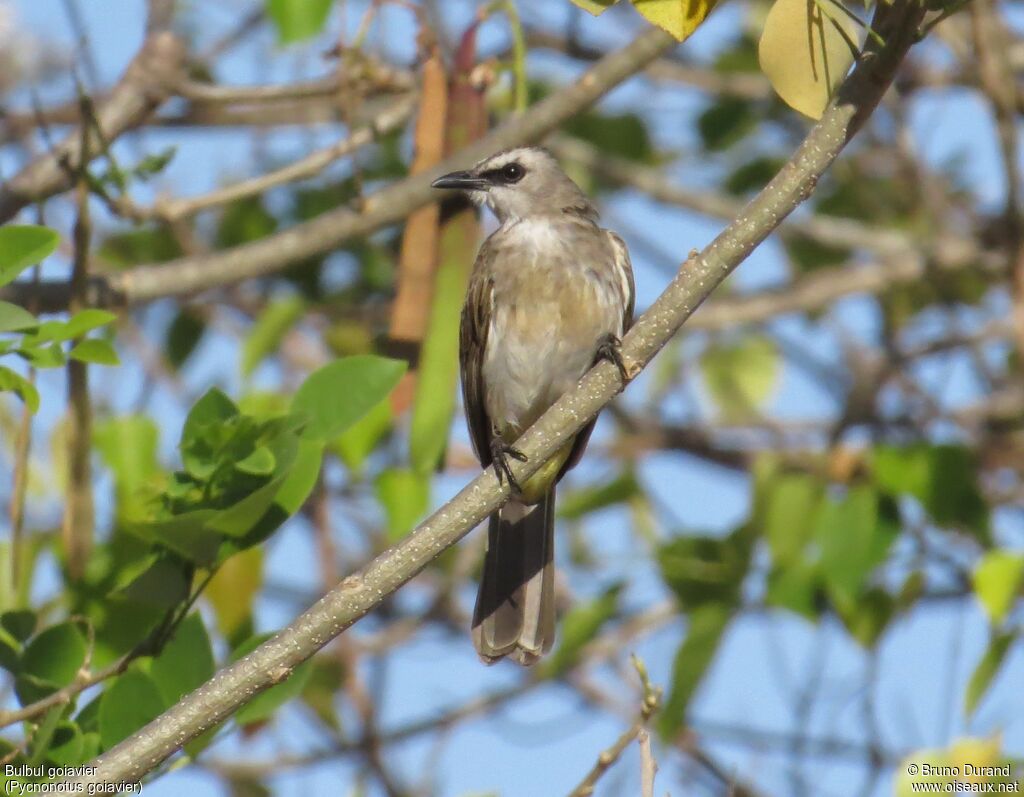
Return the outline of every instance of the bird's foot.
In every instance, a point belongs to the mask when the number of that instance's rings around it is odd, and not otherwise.
[[[506,479],[514,492],[521,494],[522,490],[512,471],[507,459],[510,457],[520,462],[526,462],[528,458],[524,453],[507,443],[499,437],[495,436],[491,441],[491,455],[499,485]]]
[[[621,350],[622,344],[620,339],[613,334],[609,333],[600,339],[598,343],[597,354],[597,358],[607,360],[614,364],[618,370],[623,383],[626,384],[630,381],[632,377],[623,359]]]

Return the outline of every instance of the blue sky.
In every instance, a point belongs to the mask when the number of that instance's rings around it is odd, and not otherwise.
[[[816,627],[789,615],[745,616],[734,624],[693,709],[694,716],[719,728],[732,725],[863,741],[859,699],[868,660],[833,620]],[[878,727],[884,746],[896,750],[941,746],[960,735],[1002,730],[1007,751],[1024,757],[1024,654],[1018,644],[996,688],[970,723],[964,723],[958,697],[987,640],[986,624],[978,608],[938,604],[896,621],[886,636],[876,672]],[[492,717],[460,725],[440,749],[420,738],[392,748],[400,770],[412,783],[437,758],[436,795],[551,795],[567,793],[623,728],[620,720],[581,706],[574,692],[549,684]],[[466,638],[433,630],[419,635],[390,659],[381,710],[385,727],[396,727],[517,682],[521,673],[511,666],[482,667]],[[963,90],[934,91],[910,110],[916,147],[931,165],[962,156],[972,190],[988,205],[997,206],[1005,191],[987,109]],[[714,466],[675,455],[650,455],[639,468],[643,484],[674,516],[658,533],[727,532],[745,518],[749,501],[748,480]],[[704,102],[696,92],[682,94],[635,80],[608,96],[604,108],[644,109],[660,148],[681,153],[668,171],[686,187],[713,185],[720,172],[697,152],[691,119]],[[171,130],[146,133],[141,146],[147,152],[175,144],[179,152],[157,188],[195,195],[250,171],[253,152],[234,131]],[[647,551],[638,548],[627,509],[614,508],[593,516],[584,529],[602,559],[599,581],[564,569],[575,594],[584,599],[621,578],[630,582],[625,605],[640,609],[666,598]],[[641,231],[681,259],[691,247],[706,244],[722,225],[677,209],[664,209],[626,192],[603,208],[608,225]],[[138,47],[143,23],[141,0],[80,1],[103,85],[115,79]],[[285,82],[322,71],[322,41],[280,52],[266,34],[258,36],[222,62],[217,76],[224,82]],[[318,557],[303,521],[297,519],[269,543],[268,578],[313,598]],[[795,793],[787,758],[725,741],[727,734],[707,735],[706,748],[769,796]],[[210,756],[254,759],[323,744],[314,727],[292,709],[260,736],[245,741],[234,735],[216,744]],[[782,417],[826,418],[836,408],[829,395],[799,372],[788,368],[767,409]],[[866,786],[862,768],[825,759],[804,771],[815,795],[891,794],[888,779]],[[280,795],[346,794],[353,772],[350,762],[333,758],[328,764],[274,781]],[[236,352],[221,335],[205,345],[184,376],[190,389],[219,384],[236,396],[243,387],[238,376],[222,369]],[[16,0],[13,5],[24,25],[44,42],[74,46],[61,0]],[[635,646],[656,682],[668,686],[671,661],[685,626],[681,618]],[[144,789],[149,797],[223,794],[222,787],[196,767],[172,772]],[[197,42],[207,44],[251,6],[244,2],[194,3],[187,19],[204,23]],[[786,271],[771,241],[740,268],[735,287],[747,290],[784,279]],[[684,48],[705,58],[744,20],[739,6],[726,6]],[[262,146],[275,157],[288,158],[331,139],[338,130],[268,132]],[[869,342],[878,324],[869,301],[854,297],[841,303],[834,322]],[[825,698],[803,725],[789,714],[793,696],[819,666]],[[953,365],[933,364],[945,400],[955,404],[971,400],[977,388]],[[666,283],[666,272],[634,249],[640,307],[650,302]],[[838,340],[827,334],[808,339],[806,324],[787,318],[778,327],[827,361],[838,358]],[[140,372],[123,367],[114,385],[99,388],[115,409],[130,408],[142,383]],[[639,776],[635,750],[630,750],[597,794],[631,794]],[[167,461],[172,461],[182,412],[171,397],[156,398]],[[580,35],[613,45],[625,41],[628,31],[609,20],[580,16]],[[301,606],[264,598],[259,605],[259,630],[272,630],[290,621]],[[673,762],[663,757],[658,792],[704,794]],[[410,30],[403,11],[388,8],[389,51],[408,59]],[[52,426],[62,405],[62,377],[45,374],[42,428]],[[542,54],[530,61],[531,74],[564,80],[573,70],[563,59]],[[437,505],[455,493],[468,476],[462,473],[438,478],[432,499]],[[1024,542],[1021,517],[1001,514],[997,530],[1002,539]],[[461,28],[475,3],[444,3],[450,33]],[[605,464],[590,459],[570,477],[570,485],[611,473]],[[160,303],[145,311],[144,323],[159,329],[171,308]],[[555,25],[570,11],[567,0],[545,3],[544,14]],[[503,43],[503,25],[491,22],[484,30],[483,49]],[[36,522],[54,521],[56,506],[36,508]],[[399,600],[416,601],[424,592],[413,582]],[[646,388],[642,379],[625,400],[638,403]],[[376,627],[371,618],[349,633],[362,634]],[[0,157],[1,174],[9,175],[16,163]],[[52,590],[54,579],[42,577],[36,587]],[[264,370],[257,378],[273,384],[276,374]],[[977,313],[964,313],[963,324],[977,323]],[[354,28],[360,15],[350,10],[347,27]],[[60,87],[52,87],[43,97],[61,98]],[[465,606],[472,604],[472,585],[465,586]],[[466,440],[460,417],[453,433]],[[341,22],[334,16],[329,29],[335,34]],[[603,683],[622,684],[601,672]],[[684,418],[694,407],[679,405]],[[1000,313],[998,298],[989,312]]]

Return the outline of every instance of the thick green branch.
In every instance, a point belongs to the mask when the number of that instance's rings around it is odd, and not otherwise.
[[[222,669],[212,679],[148,725],[92,762],[95,774],[83,779],[84,783],[138,781],[191,739],[221,722],[258,693],[287,677],[294,668],[370,611],[481,522],[507,498],[504,491],[489,468],[402,541],[347,578],[273,638],[242,659]],[[916,34],[924,8],[906,0],[898,0],[892,7],[879,3],[874,27],[885,36],[885,48],[873,47],[841,89],[836,100],[775,178],[705,250],[690,257],[658,300],[642,315],[623,342],[623,357],[638,372],[666,344],[698,306],[780,222],[811,194],[815,185],[879,101]],[[516,443],[530,458],[514,467],[517,478],[526,479],[623,388],[616,368],[604,362],[591,370],[575,389],[566,394]],[[663,37],[646,36],[648,57],[663,48]],[[483,146],[496,147],[493,135]],[[464,160],[480,154],[476,146]]]

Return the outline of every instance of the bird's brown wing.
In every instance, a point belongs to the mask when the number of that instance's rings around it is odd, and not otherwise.
[[[493,255],[491,247],[485,242],[479,253],[471,275],[461,316],[460,333],[460,360],[463,401],[471,440],[475,452],[483,468],[491,464],[491,424],[485,408],[482,367],[493,304],[493,285],[488,264]]]
[[[635,303],[635,284],[628,250],[623,240],[616,233],[604,229],[609,241],[609,255],[612,259],[612,266],[620,289],[623,307],[622,335],[632,326]],[[564,474],[578,463],[584,452],[597,420],[596,417],[579,431],[573,442],[573,447],[565,463],[559,472],[557,480],[562,478]]]
[[[623,323],[623,335],[632,326],[635,307],[635,283],[628,249],[622,238],[612,231],[605,230],[611,246],[615,271],[619,281],[622,294],[624,310]]]

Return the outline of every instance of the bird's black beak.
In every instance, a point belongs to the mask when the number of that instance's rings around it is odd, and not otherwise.
[[[431,183],[432,187],[441,189],[464,190],[486,190],[490,185],[486,180],[467,171],[457,171],[442,176],[438,178]]]

